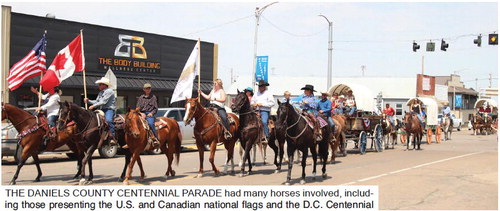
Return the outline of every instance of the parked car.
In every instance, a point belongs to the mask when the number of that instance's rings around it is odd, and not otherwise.
[[[183,139],[182,141],[182,145],[188,145],[195,144],[196,142],[194,136],[193,130],[194,126],[194,119],[191,124],[192,125],[186,125],[183,120],[185,113],[185,108],[159,108],[155,116],[158,117],[164,117],[171,118],[175,119],[178,123],[182,134]]]
[[[16,150],[18,151],[17,156],[18,157],[14,157],[17,163],[22,151],[22,147],[17,148],[17,136],[18,132],[7,119],[6,122],[2,122],[1,127],[2,125],[2,157],[7,156],[16,156]],[[118,150],[118,146],[103,145],[102,147],[97,150],[102,158],[110,158],[115,156]],[[65,153],[68,157],[73,159],[76,158],[74,153],[71,151],[67,145],[63,145],[54,151],[48,152],[42,152],[43,154],[58,153]],[[27,108],[23,109],[31,113],[34,113],[35,108]],[[25,163],[32,163],[33,160],[31,156]]]
[[[451,114],[451,118],[453,122],[453,128],[456,128],[459,132],[461,129],[461,127],[463,123],[461,118],[458,118],[454,115],[456,114]],[[440,114],[438,116],[438,124],[441,124],[442,116],[444,115]]]

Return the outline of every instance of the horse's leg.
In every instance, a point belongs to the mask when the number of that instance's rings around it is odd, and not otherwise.
[[[409,150],[410,141],[410,137],[411,135],[408,131],[406,135],[406,140],[407,150]]]
[[[277,140],[275,139],[273,140],[269,140],[268,144],[270,148],[274,151],[274,164],[278,169],[278,160],[277,162],[279,151],[278,146],[277,146],[275,141]]]
[[[240,177],[243,177],[245,174],[245,162],[249,161],[248,162],[250,165],[250,157],[251,155],[249,154],[251,149],[251,145],[252,145],[249,140],[245,140],[249,138],[244,137],[246,138],[242,138],[242,140],[240,140],[241,146],[243,150],[241,161],[239,161],[243,164],[239,167],[241,167],[241,170]]]
[[[130,151],[127,149],[123,150],[125,151],[125,161],[121,176],[120,177],[118,181],[121,182],[123,182],[124,181],[127,168],[127,167],[129,164],[132,156]]]
[[[290,142],[292,141],[288,141],[287,148],[288,160],[289,158],[288,167],[287,178],[285,184],[286,185],[290,185],[291,177],[291,173],[293,166],[293,162],[295,150],[295,147],[290,145]]]
[[[313,168],[312,175],[313,180],[315,180],[316,175],[317,159],[317,152],[318,150],[316,149],[319,144],[314,144],[313,147],[310,147],[310,151],[312,155],[313,161]],[[320,158],[322,158],[321,156]]]
[[[327,178],[326,167],[328,156],[328,142],[320,142],[319,147],[319,154],[323,159],[322,174],[322,176],[325,180],[326,176]]]
[[[93,179],[93,173],[92,160],[93,160],[91,155],[88,162],[89,174],[86,184],[91,184]]]
[[[281,170],[282,163],[284,155],[284,140],[282,143],[279,139],[278,142],[279,148],[278,146],[279,152],[279,158],[278,162],[277,171]],[[277,173],[276,170],[275,172]]]
[[[256,145],[251,147],[252,151],[253,149],[253,153],[251,151],[250,153],[250,157],[254,159],[251,161],[254,163],[256,163],[257,145],[259,145],[260,148],[261,146],[259,144],[255,143],[252,145]],[[252,156],[253,154],[253,157]]]
[[[213,171],[214,171],[215,175],[219,175],[220,172],[219,171],[215,165],[214,162],[215,153],[217,145],[217,141],[215,140],[211,142],[210,147],[210,153],[209,162],[211,163]]]
[[[201,178],[203,174],[203,170],[204,154],[204,147],[205,147],[202,141],[203,140],[197,140],[196,142],[199,154],[199,159],[200,163],[199,170],[197,176],[194,177],[196,178]]]
[[[20,161],[18,163],[16,172],[13,177],[10,183],[8,184],[11,185],[15,185],[19,174],[21,169],[24,165],[28,157],[25,157],[24,155],[24,151],[23,149],[23,154]]]
[[[72,139],[67,142],[67,146],[69,147],[72,152],[74,152],[77,157],[77,172],[73,178],[74,179],[78,178],[81,172],[80,167],[81,169],[81,161],[82,163],[83,155],[79,152],[82,150],[79,150],[77,146],[73,141]]]
[[[146,176],[144,171],[140,155],[140,153],[139,153],[137,158],[137,162],[139,167],[141,176],[140,175],[140,180],[144,180]]]
[[[302,162],[301,160],[302,172],[301,177],[300,184],[304,184],[306,183],[305,179],[306,175],[305,171],[307,156],[308,158],[308,152],[307,147],[303,147],[305,148],[301,149],[302,153]],[[313,168],[315,167],[314,160],[313,161]],[[314,151],[316,150],[314,149],[313,149]]]
[[[42,175],[42,172],[40,167],[40,163],[39,159],[38,154],[34,153],[32,156],[34,160],[34,162],[36,166],[38,174],[35,180],[35,182],[39,182]]]
[[[239,149],[240,161],[238,165],[241,169],[242,166],[244,161],[243,156],[244,149],[242,141],[240,139],[240,145]]]
[[[173,151],[171,154],[170,146],[168,149],[167,146],[165,144],[161,144],[163,145],[160,145],[160,149],[165,156],[166,156],[168,161],[168,165],[167,170],[164,175],[163,178],[167,179],[170,174],[171,171],[174,171],[171,169],[171,165],[173,160]],[[174,174],[176,173],[172,173]],[[173,176],[175,175],[171,175]]]
[[[266,151],[268,144],[264,143],[262,143],[261,146],[261,151],[263,159],[263,164],[266,165],[267,165],[266,156]]]
[[[125,178],[123,182],[124,185],[129,185],[129,180],[131,177],[131,175],[133,168],[134,165],[139,156],[140,152],[140,150],[134,150],[136,151],[132,152],[132,157],[128,166],[127,173]]]

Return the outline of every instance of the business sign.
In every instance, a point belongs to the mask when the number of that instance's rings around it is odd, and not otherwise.
[[[460,94],[456,94],[455,97],[455,107],[460,108],[462,107],[462,95]]]
[[[256,63],[256,68],[255,77],[257,82],[261,80],[268,82],[268,56],[257,56]]]

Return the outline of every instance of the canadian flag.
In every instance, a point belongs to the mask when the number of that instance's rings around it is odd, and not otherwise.
[[[84,70],[85,66],[85,60],[83,50],[83,42],[81,34],[80,34],[67,46],[60,51],[58,53],[51,64],[46,73],[41,80],[40,83],[44,90],[52,93],[54,87],[58,86],[62,81],[72,76],[74,72],[80,72]]]

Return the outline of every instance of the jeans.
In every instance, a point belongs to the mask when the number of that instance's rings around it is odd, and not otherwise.
[[[56,121],[58,118],[58,116],[56,115],[52,115],[48,117],[48,123],[49,127],[55,127],[56,125]]]
[[[103,109],[101,110],[105,113],[105,117],[106,121],[108,124],[110,131],[115,138],[115,132],[114,117],[115,111],[112,109]]]
[[[151,112],[144,112],[146,116],[146,119],[148,123],[150,129],[153,133],[156,138],[158,138],[157,132],[156,131],[154,121],[155,123],[155,118],[154,116],[148,117],[147,115]]]
[[[332,129],[335,125],[333,120],[331,116],[329,116],[328,115],[327,120],[331,128],[332,126]]]
[[[209,106],[216,108],[218,112],[218,114],[222,120],[222,122],[225,128],[229,131],[230,131],[228,119],[227,114],[225,108],[223,108],[217,105],[213,104],[212,104]]]
[[[350,108],[349,115],[351,115],[352,116],[356,110],[356,106],[354,106]]]
[[[395,127],[394,120],[394,119],[393,115],[387,115],[387,117],[388,117],[390,122],[393,127]]]
[[[268,121],[270,112],[268,111],[258,111],[260,112],[261,120],[263,124],[264,129],[264,133],[267,138],[269,138],[269,132]]]

